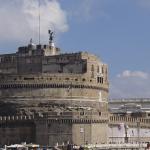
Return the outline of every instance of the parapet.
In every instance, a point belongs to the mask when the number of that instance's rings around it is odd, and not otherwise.
[[[37,56],[35,55],[48,56],[59,55],[60,53],[60,49],[56,47],[48,45],[38,45],[30,44],[27,46],[19,47],[18,50],[17,54],[20,56]]]

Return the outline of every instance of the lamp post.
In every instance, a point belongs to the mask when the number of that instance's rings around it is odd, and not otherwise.
[[[127,134],[128,127],[125,123],[124,125],[125,133],[125,143],[128,143],[128,132]]]
[[[140,121],[137,121],[137,130],[138,138],[139,150],[140,148]]]

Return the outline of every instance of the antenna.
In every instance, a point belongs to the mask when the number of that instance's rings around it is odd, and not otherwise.
[[[40,34],[41,30],[40,32],[41,28],[40,30],[41,26],[40,28],[41,24],[41,20],[40,13],[40,0],[39,1],[39,46],[40,44],[40,36],[41,32]]]

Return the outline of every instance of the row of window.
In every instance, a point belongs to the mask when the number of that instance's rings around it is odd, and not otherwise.
[[[63,88],[68,89],[69,92],[69,89],[73,88],[78,89],[90,89],[101,90],[101,88],[96,86],[82,85],[83,84],[78,85],[72,84],[68,85],[64,84],[10,84],[4,85],[6,84],[1,84],[0,87],[0,89],[8,89],[12,88],[15,89],[28,88],[32,88],[30,89],[34,88],[32,89],[39,88],[43,88],[41,89],[46,88]],[[104,88],[103,90],[105,90]]]
[[[104,83],[103,78],[104,77],[97,77],[97,83],[102,83],[103,84]]]
[[[100,71],[103,75],[104,71],[104,67],[101,67],[101,72],[100,70],[100,66],[97,66],[97,73],[100,73]],[[91,68],[91,72],[94,72],[95,70],[94,65],[92,65]],[[107,73],[107,72],[106,71],[106,73]]]
[[[0,57],[0,63],[5,63],[12,62],[16,62],[16,57],[14,56],[7,56],[3,57]]]
[[[101,73],[104,74],[104,67],[103,66],[100,68],[100,66],[97,66],[97,73]],[[94,75],[95,74],[95,68],[94,68],[94,65],[91,66],[91,78],[94,78],[95,76]],[[103,83],[104,82],[102,77],[98,77],[97,80],[98,83]],[[107,75],[107,69],[105,69],[105,73]],[[101,70],[100,69],[101,69]],[[107,79],[106,80],[107,80]]]
[[[43,79],[43,77],[41,78],[27,77],[25,77],[22,79],[27,80],[39,80]],[[78,80],[78,78],[73,79],[71,78],[65,78],[66,81],[70,81],[68,80],[74,81],[72,80],[77,81],[83,81],[83,82],[87,80],[85,78],[82,78],[82,80]],[[53,80],[53,78],[44,78],[44,80]],[[19,79],[15,78],[12,80],[17,81],[15,80],[20,80],[21,78],[17,78]],[[2,77],[0,79],[4,80],[6,78]],[[64,80],[61,78],[59,78],[59,80]],[[54,80],[57,80],[55,77]],[[92,80],[89,81],[92,82]]]
[[[44,60],[48,63],[51,62],[64,62],[75,61],[79,62],[77,61],[81,60],[80,56],[78,55],[74,55],[68,56],[70,55],[66,56],[68,55],[62,55],[61,57],[61,55],[57,57],[48,57]]]

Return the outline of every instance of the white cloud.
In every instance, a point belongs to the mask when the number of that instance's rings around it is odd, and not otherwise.
[[[148,73],[141,71],[132,71],[126,70],[124,71],[118,75],[110,81],[110,97],[113,98],[137,98],[150,97],[150,77],[149,73]]]
[[[73,9],[69,11],[71,15],[72,18],[72,16],[81,21],[87,21],[87,22],[92,20],[98,17],[100,17],[104,18],[109,19],[109,15],[103,10],[102,5],[102,1],[100,0],[82,0],[80,3],[75,6],[74,7]]]
[[[0,0],[0,21],[1,19],[0,26],[0,40],[3,41],[12,41],[10,40],[19,41],[23,41],[28,40],[32,37],[37,43],[38,39],[38,16],[39,12],[38,5],[38,0],[12,0],[14,1],[8,0]],[[58,1],[56,0],[41,0],[41,5],[40,9],[41,15],[41,41],[43,42],[48,41],[48,32],[47,34],[48,29],[52,29],[57,33],[59,33],[64,32],[68,30],[67,17],[66,13],[61,7]]]
[[[148,73],[147,73],[140,71],[134,71],[126,70],[124,71],[120,74],[117,75],[117,77],[122,78],[127,78],[134,77],[138,78],[147,79],[148,77]]]

